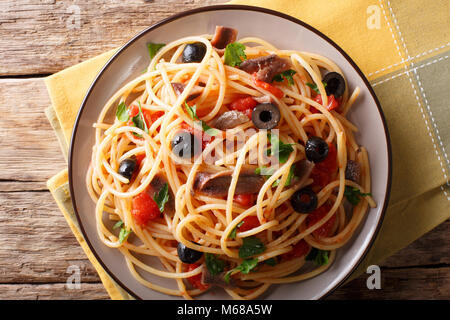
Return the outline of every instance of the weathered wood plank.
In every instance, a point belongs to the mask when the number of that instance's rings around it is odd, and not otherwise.
[[[442,264],[450,264],[450,220],[446,221],[408,246],[398,252],[381,263],[380,266],[393,267],[420,266]]]
[[[0,1],[0,54],[0,75],[38,74],[53,73],[92,57],[103,52],[121,45],[134,35],[145,28],[175,13],[202,6],[227,2],[223,0],[157,0],[153,1],[135,0],[122,1],[104,0],[94,0],[86,2],[60,1],[16,0],[16,1]]]
[[[429,268],[385,269],[381,269],[381,289],[377,289],[369,290],[366,285],[367,276],[362,276],[347,284],[330,295],[328,299],[338,300],[339,299],[438,299],[450,299],[450,267],[444,267],[442,268]]]
[[[109,299],[109,296],[101,283],[82,283],[80,289],[71,289],[67,287],[65,283],[58,283],[54,284],[0,284],[0,300],[80,300]]]
[[[44,181],[28,181],[6,180],[0,180],[0,192],[13,192],[36,191],[47,191],[47,189],[46,185]]]
[[[32,283],[65,282],[71,273],[67,273],[67,268],[72,265],[80,267],[81,282],[98,282],[99,278],[95,270],[87,259],[53,200],[50,192],[43,192],[9,193],[0,193],[1,208],[0,213],[0,283]]]
[[[0,79],[0,180],[15,181],[29,181],[28,185],[13,184],[9,185],[10,190],[16,187],[22,190],[30,188],[32,182],[37,182],[37,186],[31,188],[43,189],[47,179],[65,167],[65,162],[60,150],[56,137],[44,113],[44,109],[49,106],[50,102],[43,79]]]

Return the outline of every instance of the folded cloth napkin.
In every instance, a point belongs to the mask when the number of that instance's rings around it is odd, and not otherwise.
[[[370,81],[380,101],[388,123],[391,137],[393,156],[393,181],[390,202],[382,228],[373,246],[358,269],[353,273],[352,279],[364,272],[369,265],[378,263],[421,236],[450,217],[450,184],[448,178],[449,158],[446,152],[450,146],[450,119],[446,104],[450,97],[447,88],[448,76],[450,67],[448,58],[449,44],[449,34],[441,31],[450,29],[448,15],[450,2],[443,0],[425,4],[419,0],[404,2],[357,0],[338,1],[318,0],[243,0],[230,2],[265,7],[288,14],[300,19],[316,28],[338,43],[358,64]],[[113,50],[48,77],[46,83],[52,104],[46,112],[66,156],[75,118],[83,98],[90,84],[98,72],[115,51]],[[128,299],[132,298],[106,274],[85,243],[74,216],[67,184],[67,169],[48,180],[47,185],[80,244],[95,268],[112,299]]]

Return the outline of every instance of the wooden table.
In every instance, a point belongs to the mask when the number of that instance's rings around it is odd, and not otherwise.
[[[45,181],[66,166],[54,134],[44,114],[44,110],[50,103],[43,79],[44,77],[118,46],[136,33],[149,25],[175,13],[200,6],[224,2],[223,0],[129,0],[125,1],[95,0],[80,2],[47,0],[0,1],[0,104],[0,299],[108,299],[107,295],[96,273],[73,236],[46,187]],[[339,289],[328,298],[333,299],[367,299],[420,298],[429,299],[450,297],[450,257],[448,248],[450,244],[450,223],[448,221],[388,259],[381,264],[382,290],[368,290],[366,286],[366,274]],[[67,267],[77,265],[81,270],[81,289],[71,290],[66,287]],[[79,21],[78,28],[71,29],[70,25],[74,26]],[[81,20],[75,20],[78,12]]]

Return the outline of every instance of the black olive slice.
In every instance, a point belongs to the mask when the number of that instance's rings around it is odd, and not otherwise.
[[[317,196],[310,188],[303,188],[303,189],[296,191],[292,196],[290,200],[292,206],[295,211],[299,213],[309,213],[313,211],[317,208],[318,201]]]
[[[267,130],[275,128],[278,124],[281,118],[281,115],[278,107],[271,103],[264,103],[262,104],[258,104],[254,109],[252,113],[252,121],[255,126],[260,129],[265,129]]]
[[[197,138],[192,134],[184,130],[177,133],[173,138],[171,142],[172,152],[178,157],[185,159],[190,159],[201,151],[201,144]]]
[[[203,253],[190,248],[181,243],[178,243],[177,250],[178,256],[183,263],[191,264],[196,262],[197,261],[202,257]]]
[[[337,98],[341,97],[343,94],[345,90],[345,81],[341,74],[340,74],[336,72],[328,72],[324,77],[322,81],[326,83],[326,87],[325,87],[327,95],[333,95]]]
[[[328,154],[329,148],[328,144],[322,139],[318,137],[310,137],[306,143],[305,150],[305,152],[307,159],[316,163],[325,160]]]
[[[195,43],[187,44],[184,49],[182,55],[182,62],[185,63],[201,62],[206,52],[206,47],[203,43],[197,42]]]
[[[137,167],[137,163],[135,157],[131,157],[133,158],[129,158],[125,159],[119,164],[118,173],[129,180],[130,180]]]

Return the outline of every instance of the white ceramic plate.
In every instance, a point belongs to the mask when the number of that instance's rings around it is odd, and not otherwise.
[[[96,120],[100,111],[110,96],[127,82],[140,75],[150,62],[146,45],[149,42],[166,43],[186,36],[213,33],[216,24],[233,27],[239,31],[239,37],[254,36],[262,38],[283,49],[294,49],[318,53],[329,58],[338,64],[345,74],[351,89],[357,86],[361,87],[362,92],[348,118],[361,130],[356,137],[357,141],[368,149],[372,178],[372,195],[378,206],[369,211],[361,225],[347,245],[338,250],[335,262],[327,271],[318,276],[303,282],[273,286],[262,298],[271,299],[318,299],[329,293],[340,285],[358,265],[370,247],[380,227],[388,201],[390,187],[391,163],[389,136],[381,108],[372,89],[360,70],[350,58],[333,42],[314,28],[294,18],[274,11],[254,7],[225,5],[200,8],[175,15],[152,26],[137,35],[121,48],[107,63],[92,84],[83,102],[76,121],[72,137],[69,160],[69,180],[73,205],[84,236],[89,246],[100,263],[113,279],[120,284],[133,296],[144,299],[170,299],[175,298],[152,290],[138,283],[130,273],[123,257],[118,250],[109,248],[102,244],[97,235],[94,214],[94,205],[87,192],[85,185],[85,178],[94,142],[94,130],[91,126]],[[213,292],[202,295],[199,299],[216,299],[229,298],[221,288]],[[175,281],[149,277],[152,281],[164,285],[174,285]]]

